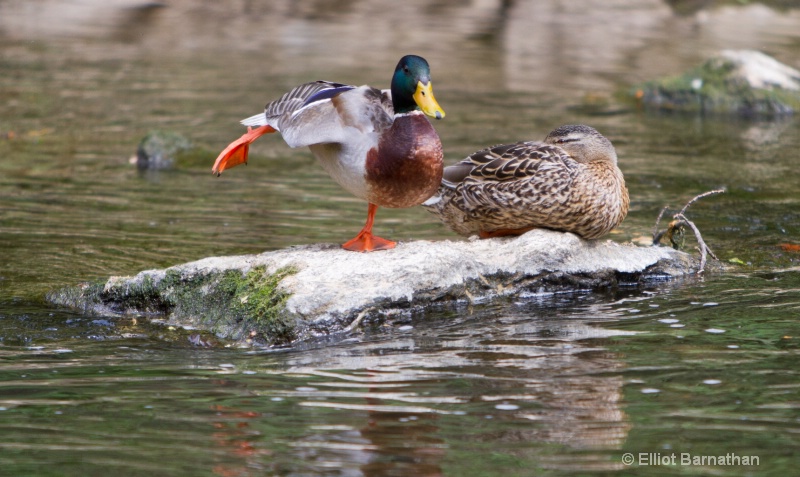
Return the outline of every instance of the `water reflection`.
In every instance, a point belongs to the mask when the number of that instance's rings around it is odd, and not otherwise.
[[[262,396],[298,401],[298,406],[338,411],[339,419],[362,421],[363,425],[312,427],[296,445],[306,462],[317,464],[317,469],[358,464],[365,475],[441,475],[444,455],[460,450],[451,433],[460,428],[467,441],[492,442],[505,449],[528,448],[530,443],[549,443],[581,451],[568,459],[535,453],[545,468],[612,469],[617,465],[606,460],[604,452],[621,448],[630,426],[621,407],[622,379],[614,372],[622,367],[616,356],[595,345],[592,339],[623,334],[592,325],[585,319],[610,320],[619,314],[606,304],[592,303],[561,312],[572,318],[547,319],[556,308],[534,308],[528,303],[511,315],[507,310],[487,309],[467,317],[448,317],[446,322],[409,324],[397,331],[383,331],[375,342],[368,338],[357,344],[342,344],[286,355],[281,375],[307,377],[307,384],[285,393],[263,392]],[[569,301],[577,297],[558,297],[555,301]],[[529,459],[528,450],[518,458]]]
[[[82,473],[104,463],[102,456],[112,456],[116,468],[141,471],[158,469],[160,465],[143,466],[139,461],[160,462],[162,452],[181,453],[196,447],[206,454],[195,463],[219,475],[257,475],[261,471],[318,475],[359,469],[361,475],[450,475],[462,463],[460,456],[487,445],[512,459],[554,469],[614,469],[606,453],[621,448],[630,426],[622,406],[621,360],[596,343],[600,339],[631,334],[605,329],[594,324],[618,319],[629,308],[624,302],[605,304],[590,295],[549,295],[532,302],[410,321],[396,330],[382,330],[377,322],[360,336],[333,343],[306,343],[305,349],[267,352],[194,348],[184,333],[161,328],[160,332],[184,337],[170,346],[160,346],[143,332],[159,330],[142,323],[130,324],[140,335],[108,336],[103,357],[95,354],[99,343],[80,339],[30,347],[4,346],[0,358],[5,362],[0,378],[0,426],[8,432],[21,417],[37,422],[14,443],[0,441],[0,448],[24,450],[44,462],[57,462],[64,453],[80,453]],[[141,439],[153,442],[124,458],[131,445]],[[16,460],[14,470],[25,469],[26,460]],[[123,437],[128,427],[136,425],[136,432]],[[42,431],[52,436],[43,444]]]
[[[800,10],[776,10],[758,2],[735,6],[711,5],[688,11],[661,0],[629,1],[578,0],[450,2],[334,1],[271,1],[269,8],[248,2],[219,2],[200,5],[189,1],[141,3],[132,0],[65,2],[51,0],[32,3],[21,1],[4,2],[0,7],[0,33],[11,39],[34,38],[40,41],[68,37],[111,39],[120,48],[87,50],[87,44],[74,44],[83,52],[108,57],[162,51],[167,44],[172,51],[209,51],[245,52],[256,57],[256,62],[293,75],[312,65],[319,71],[333,71],[382,64],[387,55],[394,58],[410,51],[423,51],[453,85],[466,73],[481,75],[460,86],[475,90],[550,91],[571,88],[581,91],[610,92],[621,86],[620,79],[628,84],[680,71],[722,49],[787,49],[797,39]],[[791,63],[796,57],[786,50],[787,57],[778,59]],[[410,35],[407,25],[417,25]]]
[[[620,455],[626,451],[643,452],[665,446],[687,452],[685,439],[697,446],[707,446],[713,433],[768,432],[797,427],[790,417],[796,392],[779,377],[796,351],[796,324],[787,318],[798,305],[798,273],[789,271],[760,276],[764,286],[753,288],[747,276],[642,291],[613,291],[604,296],[589,294],[542,295],[530,301],[412,317],[404,325],[386,329],[378,321],[344,340],[304,344],[292,350],[261,351],[195,347],[180,331],[129,323],[139,335],[108,336],[104,342],[78,338],[23,346],[7,343],[0,348],[0,434],[15,438],[0,440],[0,449],[25,453],[9,460],[4,468],[17,475],[36,475],[33,467],[71,461],[61,475],[89,475],[97,468],[179,475],[186,464],[219,475],[331,475],[471,475],[519,468],[571,472],[621,470]],[[729,439],[730,451],[771,454],[747,439]],[[652,419],[691,427],[694,438],[674,434],[670,426],[654,425]],[[161,338],[147,337],[145,330],[164,334]]]

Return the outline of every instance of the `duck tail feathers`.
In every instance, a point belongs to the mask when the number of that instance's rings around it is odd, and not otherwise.
[[[267,119],[265,113],[261,111],[261,113],[256,114],[240,121],[241,124],[245,126],[256,127],[267,125]]]

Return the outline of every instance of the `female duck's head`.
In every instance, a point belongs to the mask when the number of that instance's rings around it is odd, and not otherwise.
[[[595,129],[585,125],[563,125],[551,131],[545,139],[543,143],[559,146],[577,161],[581,163],[598,162],[609,162],[617,165],[617,156],[613,144]]]
[[[407,55],[400,59],[393,76],[391,86],[392,100],[395,113],[407,113],[418,109],[428,116],[441,119],[446,115],[437,102],[433,94],[432,85],[430,77],[430,69],[428,63],[424,58],[414,55]]]

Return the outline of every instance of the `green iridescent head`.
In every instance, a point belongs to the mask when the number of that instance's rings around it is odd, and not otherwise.
[[[391,88],[393,105],[395,113],[407,113],[418,109],[428,116],[438,119],[442,119],[446,115],[437,102],[433,94],[428,62],[424,58],[414,55],[407,55],[400,60],[396,68],[392,79]]]

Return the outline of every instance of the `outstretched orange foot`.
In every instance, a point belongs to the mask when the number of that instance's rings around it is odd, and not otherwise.
[[[248,132],[244,134],[238,139],[227,146],[218,156],[212,169],[212,173],[219,175],[225,170],[247,162],[247,157],[249,150],[249,145],[261,136],[268,133],[277,131],[269,125],[265,125],[254,129],[248,126]]]
[[[368,216],[365,225],[356,237],[343,244],[342,247],[347,250],[359,252],[367,252],[392,249],[396,246],[396,242],[378,237],[372,234],[372,230],[374,219],[378,206],[374,204],[370,203],[368,209]]]

